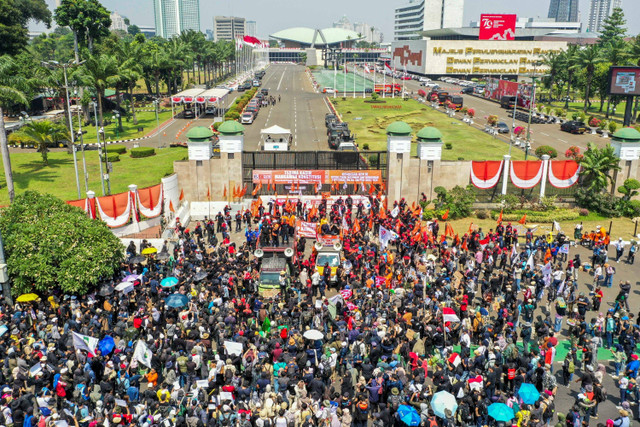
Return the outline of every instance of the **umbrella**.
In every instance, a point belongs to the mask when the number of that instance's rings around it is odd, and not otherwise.
[[[103,355],[107,355],[111,353],[115,347],[115,343],[113,338],[111,336],[107,335],[98,343],[98,348],[101,352]]]
[[[540,396],[540,394],[533,384],[527,383],[522,383],[518,391],[518,395],[522,400],[525,404],[532,405],[537,401]]]
[[[133,282],[122,282],[116,286],[115,289],[119,291],[121,291],[126,294],[132,291],[134,287]]]
[[[431,401],[431,406],[436,416],[445,419],[447,418],[445,412],[446,409],[450,410],[452,415],[456,412],[458,405],[455,397],[451,393],[444,391],[439,392],[435,393]]]
[[[28,294],[24,294],[19,296],[16,300],[16,302],[29,302],[37,300],[40,298],[37,294],[29,293]]]
[[[156,257],[157,260],[161,261],[166,260],[170,258],[170,255],[166,252],[160,252]]]
[[[320,340],[324,338],[324,334],[323,333],[319,331],[314,329],[311,329],[306,331],[303,335],[306,338],[310,340]]]
[[[170,288],[176,286],[178,283],[178,279],[175,277],[167,277],[161,281],[161,287],[166,288]]]
[[[421,422],[421,418],[417,411],[414,407],[407,405],[399,405],[397,412],[399,418],[402,422],[408,426],[419,426]]]
[[[123,282],[133,282],[140,279],[142,277],[139,275],[130,274],[132,275],[127,275],[123,280]]]
[[[104,297],[112,295],[114,292],[114,290],[113,286],[107,285],[105,285],[101,287],[98,293],[99,295]]]
[[[157,249],[153,247],[148,247],[144,249],[141,252],[142,255],[148,255],[152,254],[157,253]]]
[[[431,260],[436,261],[437,259],[437,257],[435,255],[431,254],[430,253],[427,257],[428,260]]]
[[[169,296],[165,299],[165,303],[167,306],[177,308],[185,306],[188,302],[188,298],[187,296],[182,294],[177,293]]]
[[[488,415],[493,418],[497,421],[508,422],[514,418],[514,413],[512,408],[503,403],[492,403],[488,408]]]
[[[139,255],[134,257],[133,257],[129,260],[129,264],[137,264],[146,261],[146,257],[142,256],[143,255]]]
[[[208,276],[208,273],[203,271],[201,271],[195,274],[194,279],[196,281],[198,281],[202,280]]]

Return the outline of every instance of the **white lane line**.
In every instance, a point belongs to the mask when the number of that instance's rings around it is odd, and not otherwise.
[[[283,82],[283,78],[285,74],[285,72],[287,67],[286,66],[283,70],[283,72],[279,82],[276,90],[279,91],[281,86],[282,80]]]
[[[567,143],[569,142],[566,141],[561,139],[557,139],[560,141],[566,144]]]
[[[547,136],[547,137],[551,135],[548,134],[543,132],[541,132],[541,135]]]

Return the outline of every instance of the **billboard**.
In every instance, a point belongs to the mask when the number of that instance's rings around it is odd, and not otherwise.
[[[332,183],[347,184],[357,184],[361,183],[370,184],[378,184],[382,183],[382,175],[380,170],[259,170],[253,170],[252,179],[254,184],[260,183],[265,184],[273,183],[276,184],[289,184],[293,183],[302,184],[328,184]]]
[[[514,14],[482,14],[480,20],[479,40],[514,40],[515,36],[515,31],[517,16]]]
[[[640,96],[640,67],[611,67],[609,73],[609,94],[614,95]]]

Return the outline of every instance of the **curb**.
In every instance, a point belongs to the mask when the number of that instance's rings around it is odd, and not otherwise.
[[[157,132],[155,131],[145,136],[131,139],[118,140],[114,141],[106,141],[106,145],[139,141],[148,139],[152,137],[156,136]],[[162,124],[158,131],[159,132],[165,129],[172,124],[176,120],[172,118],[168,120]],[[84,145],[98,147],[104,144],[102,143],[90,143]]]

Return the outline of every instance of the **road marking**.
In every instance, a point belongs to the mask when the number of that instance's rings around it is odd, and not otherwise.
[[[547,136],[547,137],[551,135],[548,134],[543,132],[541,132],[541,135]]]
[[[279,82],[276,90],[279,91],[280,89],[281,84],[283,80],[284,74],[285,76],[285,72],[287,68],[288,67],[284,67],[282,75]]]
[[[566,141],[558,138],[559,141],[565,143],[565,144],[569,142]]]

